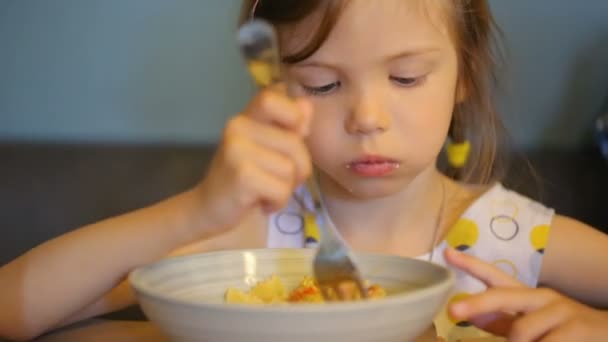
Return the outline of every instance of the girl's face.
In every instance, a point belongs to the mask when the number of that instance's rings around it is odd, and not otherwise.
[[[398,192],[424,171],[434,169],[436,159],[445,141],[456,97],[458,64],[457,53],[446,24],[447,10],[439,1],[393,0],[372,1],[366,0],[350,0],[347,4],[327,40],[310,58],[288,67],[291,89],[300,95],[305,95],[312,101],[315,109],[311,133],[307,140],[315,165],[332,185],[331,192],[351,193],[360,198],[382,197]],[[316,26],[314,16],[281,35],[283,47],[287,53],[301,45]]]

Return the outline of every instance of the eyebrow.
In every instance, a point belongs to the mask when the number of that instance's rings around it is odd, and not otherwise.
[[[440,49],[435,47],[424,47],[398,52],[399,53],[390,54],[382,58],[383,61],[390,61],[398,59],[405,59],[427,54],[436,53],[440,51]],[[297,63],[292,64],[293,66],[302,67],[319,67],[324,68],[337,69],[338,67],[336,64],[329,62],[316,61],[314,59],[310,61],[304,61]]]
[[[420,48],[413,50],[408,50],[393,54],[386,57],[385,58],[386,61],[389,61],[397,59],[409,58],[421,55],[431,54],[432,53],[436,53],[440,51],[440,49],[435,47],[422,47],[424,48]]]

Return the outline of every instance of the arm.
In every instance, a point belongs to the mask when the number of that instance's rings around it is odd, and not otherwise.
[[[576,220],[562,216],[556,216],[553,221],[540,276],[540,283],[564,293],[588,304],[608,309],[608,236],[597,230]]]
[[[133,268],[162,257],[172,250],[197,238],[205,238],[205,231],[212,232],[212,227],[201,227],[204,223],[200,218],[206,215],[200,211],[199,197],[190,190],[151,207],[84,227],[40,245],[0,269],[0,282],[2,286],[0,293],[0,335],[18,339],[27,339],[37,335],[54,326],[83,308],[95,302],[119,283]],[[124,306],[123,296],[113,296],[111,301],[102,305]],[[154,236],[154,240],[150,242],[149,236]]]
[[[266,227],[267,217],[259,210],[252,210],[251,213],[244,218],[237,227],[225,233],[213,237],[209,239],[203,239],[179,248],[169,253],[168,257],[179,256],[216,250],[229,249],[262,248],[266,246]],[[123,280],[107,294],[65,320],[56,327],[59,327],[103,314],[120,310],[125,308],[135,303],[136,299],[134,294],[127,280]]]
[[[303,99],[296,103],[282,94],[268,90],[258,95],[244,112],[231,120],[224,130],[223,140],[212,161],[206,178],[194,188],[150,207],[84,227],[40,245],[0,269],[0,336],[15,339],[29,339],[59,325],[125,306],[132,302],[132,295],[122,287],[112,291],[132,269],[161,258],[177,248],[199,240],[221,235],[239,226],[249,213],[263,206],[269,210],[277,210],[286,204],[295,186],[309,176],[311,167],[310,158],[303,140],[312,114],[312,106]],[[223,242],[225,246],[238,246],[237,241],[250,243],[249,237],[242,232],[232,231]]]

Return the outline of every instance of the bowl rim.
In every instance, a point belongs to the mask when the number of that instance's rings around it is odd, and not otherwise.
[[[199,258],[206,258],[224,254],[261,253],[271,253],[285,251],[303,253],[314,253],[315,249],[305,248],[248,248],[244,249],[230,249],[167,257],[158,261],[137,267],[129,273],[127,278],[131,287],[135,292],[140,304],[140,297],[144,296],[164,303],[183,306],[191,308],[248,313],[282,313],[291,312],[306,313],[337,312],[384,307],[390,307],[417,300],[421,298],[428,297],[437,292],[445,292],[447,300],[447,294],[454,284],[455,278],[453,271],[445,266],[428,261],[415,258],[389,254],[366,252],[353,252],[356,258],[369,256],[396,259],[406,259],[410,262],[426,264],[444,273],[443,279],[435,284],[429,285],[415,291],[398,293],[382,298],[378,298],[371,300],[342,302],[265,304],[258,305],[234,303],[213,303],[201,301],[200,302],[179,298],[157,291],[145,286],[140,282],[143,274],[151,269]]]

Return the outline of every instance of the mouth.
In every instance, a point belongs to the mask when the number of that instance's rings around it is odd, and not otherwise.
[[[398,161],[387,157],[370,155],[361,157],[346,164],[346,168],[358,175],[366,177],[378,177],[390,174],[392,172],[400,167],[401,163]]]

